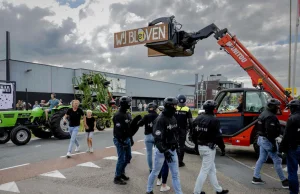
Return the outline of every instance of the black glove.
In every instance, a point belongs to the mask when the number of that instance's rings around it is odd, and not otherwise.
[[[173,154],[172,154],[168,151],[167,150],[164,154],[165,158],[168,163],[172,163],[173,162],[172,158]]]
[[[132,136],[130,139],[131,143],[131,148],[134,144],[134,142]]]

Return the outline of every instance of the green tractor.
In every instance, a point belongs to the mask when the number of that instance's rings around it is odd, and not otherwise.
[[[80,77],[73,77],[73,84],[75,92],[74,93],[74,98],[81,101],[80,107],[85,111],[89,109],[93,111],[93,115],[96,119],[96,128],[100,131],[104,130],[106,127],[109,128],[111,127],[111,121],[113,114],[112,107],[116,104],[112,96],[108,89],[110,82],[101,74],[92,72],[88,74],[84,74]]]
[[[38,138],[47,139],[53,136],[58,139],[69,139],[70,135],[68,131],[68,123],[63,123],[63,117],[67,111],[71,106],[66,106],[62,105],[52,109],[52,111],[48,113],[49,122],[45,122],[45,114],[44,110],[49,107],[38,107],[31,110],[18,110],[0,111],[0,144],[4,144],[11,140],[16,145],[25,145],[31,140],[31,133]],[[80,77],[73,77],[73,84],[75,91],[74,98],[81,101],[80,107],[85,111],[89,109],[93,111],[93,114],[96,119],[96,128],[99,130],[104,130],[106,126],[108,129],[111,125],[112,111],[112,107],[115,103],[108,89],[110,82],[105,79],[105,77],[98,73],[92,73],[88,74],[84,74]]]
[[[67,126],[62,122],[62,117],[70,106],[58,106],[57,108],[53,108],[51,112],[49,112],[49,118],[51,125],[47,125],[45,121],[45,114],[44,110],[49,107],[37,107],[32,110],[22,110],[0,111],[0,144],[4,144],[11,140],[14,144],[19,145],[25,145],[30,141],[31,137],[31,133],[38,138],[47,139],[53,136],[59,139],[65,139],[70,138],[70,134],[68,133]]]

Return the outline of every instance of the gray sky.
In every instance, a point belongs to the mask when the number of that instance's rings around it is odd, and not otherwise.
[[[275,77],[286,88],[287,82],[289,23],[289,1],[275,0],[170,0],[130,0],[126,1],[120,0],[35,0],[0,0],[0,59],[5,59],[5,31],[9,30],[11,34],[12,58],[14,59],[76,68],[80,67],[170,82],[185,84],[194,83],[195,72],[205,76],[220,73],[231,79],[244,82],[246,87],[252,87],[249,77],[231,57],[220,50],[217,41],[212,37],[198,42],[194,56],[185,58],[173,58],[167,57],[147,58],[147,49],[142,45],[113,49],[113,33],[126,30],[147,26],[148,22],[160,17],[175,15],[176,20],[183,25],[185,31],[194,32],[214,22],[219,28],[228,28],[252,53]],[[294,36],[296,4],[293,4],[292,23],[292,33]],[[296,79],[297,87],[300,87],[300,80]],[[300,54],[298,54],[298,65],[300,61]],[[296,75],[300,70],[299,66]]]

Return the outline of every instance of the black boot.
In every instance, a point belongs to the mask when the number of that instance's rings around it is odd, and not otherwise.
[[[114,183],[117,184],[122,185],[126,185],[127,183],[120,178],[122,177],[115,177],[114,179]]]
[[[146,194],[154,194],[152,190],[151,192],[146,192]]]
[[[185,166],[185,163],[183,162],[179,162],[179,167],[181,167]]]
[[[230,191],[226,190],[222,190],[221,192],[215,192],[218,194],[226,194]]]
[[[119,177],[122,179],[126,181],[130,180],[128,179],[130,178],[125,175],[125,174],[123,174]]]

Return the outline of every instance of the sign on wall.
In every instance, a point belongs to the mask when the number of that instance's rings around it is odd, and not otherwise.
[[[13,109],[15,108],[15,93],[16,95],[15,87],[15,83],[13,82],[0,81],[0,110],[4,110]]]
[[[190,107],[194,107],[195,106],[194,97],[195,96],[186,96],[186,106]]]
[[[168,34],[168,24],[160,24],[162,25],[157,25],[136,29],[130,30],[114,33],[114,48],[129,46],[131,46],[139,44],[143,44],[152,42],[156,42],[165,41],[169,39]]]
[[[110,81],[109,90],[110,92],[115,93],[126,93],[126,79],[122,79],[114,77],[106,77],[107,80]]]

